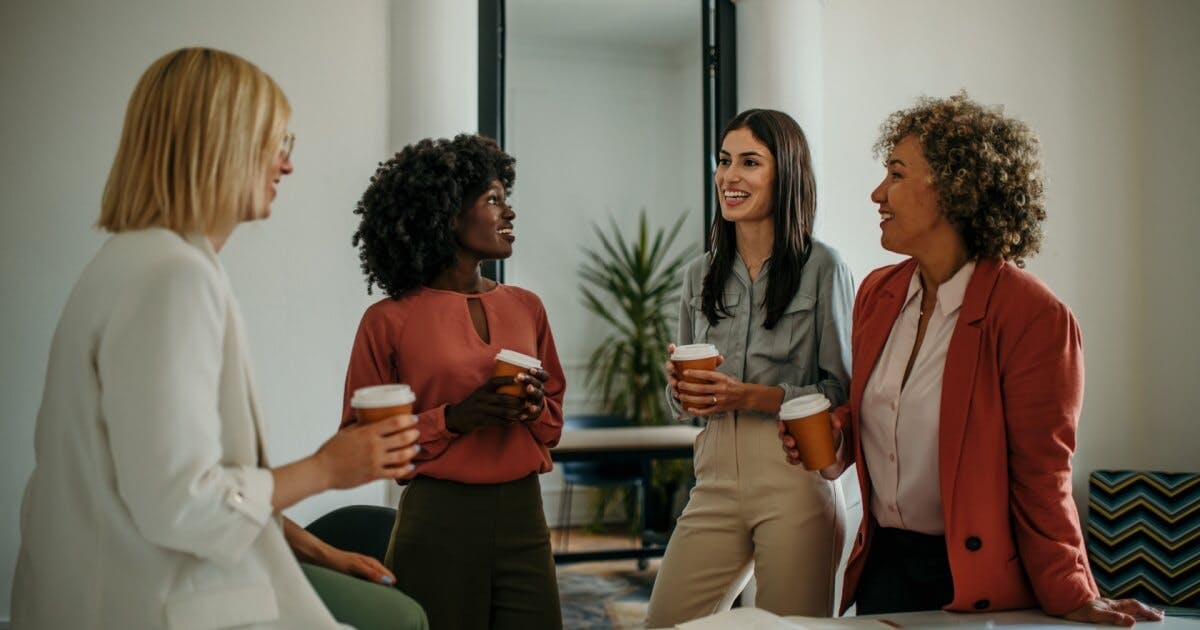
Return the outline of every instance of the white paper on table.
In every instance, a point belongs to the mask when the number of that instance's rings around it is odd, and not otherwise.
[[[848,617],[839,618],[781,617],[760,608],[738,608],[678,625],[676,630],[839,630],[859,628],[876,630],[883,629],[891,630],[892,627],[877,620]]]

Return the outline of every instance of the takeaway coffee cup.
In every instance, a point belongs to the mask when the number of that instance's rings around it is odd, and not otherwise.
[[[825,468],[836,461],[831,428],[831,421],[829,412],[830,402],[823,394],[815,393],[790,399],[781,405],[779,417],[784,423],[788,432],[795,439],[806,469],[815,470]]]
[[[515,376],[521,373],[526,373],[530,368],[542,368],[541,360],[509,349],[502,349],[496,356],[495,376]],[[516,383],[503,386],[497,389],[497,393],[518,397],[523,397],[524,383]]]
[[[711,344],[689,344],[677,346],[670,359],[674,364],[677,377],[682,380],[692,383],[702,383],[705,381],[684,378],[684,370],[690,369],[703,370],[714,370],[717,366],[719,355],[717,348]]]
[[[355,391],[351,399],[351,406],[354,410],[357,421],[364,424],[375,422],[392,416],[412,413],[415,396],[410,387],[405,384],[389,384],[359,388]]]

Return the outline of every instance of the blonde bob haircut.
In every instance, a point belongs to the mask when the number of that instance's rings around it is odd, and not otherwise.
[[[281,149],[291,108],[280,87],[258,67],[239,56],[208,48],[183,48],[160,57],[142,74],[129,101],[119,145],[104,191],[98,227],[113,233],[159,226],[183,234],[195,232],[209,234],[232,229],[240,221],[262,218],[269,209],[266,181],[270,167]]]

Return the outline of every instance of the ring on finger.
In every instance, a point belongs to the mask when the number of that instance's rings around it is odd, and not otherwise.
[[[713,394],[712,399],[712,405],[714,406],[718,404],[718,399],[716,394]]]

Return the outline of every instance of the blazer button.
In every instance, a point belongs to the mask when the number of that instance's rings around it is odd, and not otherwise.
[[[990,606],[990,601],[986,599],[982,599],[975,602],[972,606],[977,610],[984,610]]]
[[[972,536],[967,538],[965,542],[965,546],[968,550],[973,551],[979,550],[982,546],[982,542],[979,537]]]

